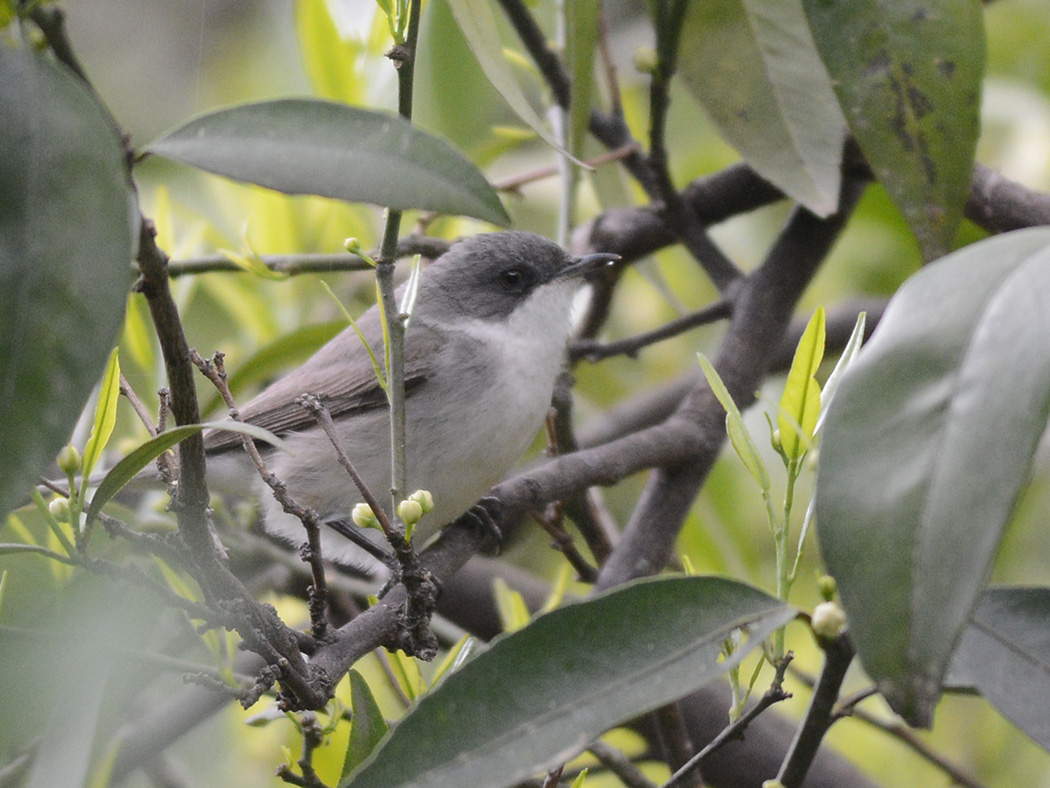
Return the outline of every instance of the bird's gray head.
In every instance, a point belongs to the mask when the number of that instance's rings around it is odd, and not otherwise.
[[[506,231],[475,236],[456,243],[428,269],[420,284],[419,303],[426,306],[428,312],[492,322],[503,321],[540,289],[563,282],[567,289],[574,289],[586,274],[617,259],[617,255],[599,254],[576,258],[569,255],[557,244],[541,236],[526,232]]]

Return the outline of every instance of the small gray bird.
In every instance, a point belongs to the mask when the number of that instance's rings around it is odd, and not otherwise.
[[[528,232],[482,234],[457,243],[421,273],[416,303],[404,338],[407,448],[406,494],[418,489],[431,491],[435,508],[420,521],[413,538],[417,545],[476,504],[512,467],[536,437],[550,403],[555,380],[564,365],[573,301],[585,275],[620,258],[609,253],[572,258],[553,242]],[[270,452],[267,463],[298,503],[313,508],[325,521],[346,526],[361,495],[337,460],[331,442],[297,400],[304,393],[322,397],[335,421],[342,446],[373,494],[385,505],[391,488],[389,419],[386,396],[377,381],[372,363],[358,335],[349,327],[330,341],[308,361],[240,408],[241,418],[281,435],[291,452]],[[238,434],[213,430],[204,436],[210,464],[224,479],[253,477]],[[302,524],[283,510],[260,480],[254,486],[262,505],[265,529],[296,545],[306,540]],[[370,572],[379,568],[375,559],[332,528],[321,531],[324,556]],[[357,323],[378,359],[383,357],[379,309],[373,306]]]

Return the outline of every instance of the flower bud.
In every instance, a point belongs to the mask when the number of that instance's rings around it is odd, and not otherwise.
[[[782,782],[776,779],[771,779],[769,780],[765,780],[762,784],[762,788],[785,788]]]
[[[48,507],[50,514],[57,520],[61,522],[69,522],[71,515],[71,509],[68,498],[58,496],[51,500]]]
[[[818,580],[818,589],[821,596],[824,601],[832,601],[837,591],[837,584],[833,576],[827,575],[822,575]]]
[[[409,496],[409,500],[417,502],[422,508],[422,514],[427,514],[434,509],[434,500],[432,494],[427,490],[417,490]]]
[[[363,528],[373,528],[380,529],[381,527],[378,520],[370,506],[365,503],[359,503],[354,508],[352,512],[352,519],[355,524]]]
[[[844,631],[847,622],[845,614],[841,607],[834,602],[822,602],[814,609],[811,619],[811,628],[819,640],[826,641],[834,640]]]
[[[648,47],[639,47],[634,54],[634,66],[638,72],[646,74],[651,74],[655,72],[657,65],[657,55],[655,49]]]
[[[83,459],[79,451],[71,444],[67,444],[61,451],[58,456],[57,461],[59,467],[66,476],[74,476],[82,467],[83,463]]]
[[[398,515],[410,530],[420,520],[424,513],[423,508],[417,501],[411,499],[407,499],[400,502],[398,509]]]

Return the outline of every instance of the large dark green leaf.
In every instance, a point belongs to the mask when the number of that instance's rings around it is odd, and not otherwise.
[[[827,415],[815,499],[821,547],[830,572],[836,577],[859,656],[895,710],[914,724],[928,724],[950,655],[972,611],[1045,425],[1050,401],[1050,228],[1012,233],[972,245],[923,269],[904,285],[891,302],[872,339],[843,380]]]
[[[816,42],[832,79],[850,128],[879,181],[883,184],[918,239],[927,260],[947,252],[964,210],[978,135],[985,46],[980,0],[850,0],[804,0]]]
[[[948,683],[972,686],[1045,749],[1050,750],[1050,588],[1003,588],[989,589],[983,593],[971,624],[966,630],[951,663]]]
[[[800,0],[706,0],[689,4],[680,41],[679,72],[688,89],[700,100],[723,134],[757,172],[818,215],[827,216],[837,209],[845,125],[827,74],[814,45]]]
[[[129,190],[121,144],[99,104],[68,70],[33,52],[0,46],[0,247],[0,447],[0,514],[7,511],[69,438],[75,422],[116,341],[132,276],[130,264],[133,251]]]
[[[470,216],[504,226],[510,222],[497,195],[474,165],[446,142],[415,128],[402,118],[322,100],[293,98],[240,105],[207,113],[166,134],[147,148],[150,152],[234,179],[247,181],[290,194],[312,194],[403,209],[423,209]]]
[[[454,787],[495,788],[517,784],[536,772],[575,755],[603,731],[693,691],[717,677],[795,614],[788,606],[748,586],[719,578],[680,577],[640,582],[544,615],[523,629],[501,639],[426,696],[346,785],[362,788]],[[720,659],[721,644],[736,628],[747,627],[748,641],[730,660]]]

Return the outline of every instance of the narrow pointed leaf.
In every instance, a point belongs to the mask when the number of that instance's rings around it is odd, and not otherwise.
[[[111,352],[100,387],[98,403],[96,407],[94,424],[85,448],[83,458],[83,476],[90,476],[115,427],[117,407],[120,393],[120,366],[117,348]]]
[[[594,59],[598,33],[599,5],[597,0],[577,0],[564,5],[566,25],[566,56],[567,66],[572,78],[572,88],[568,139],[570,151],[576,158],[582,156],[583,142],[588,129],[594,82]]]
[[[546,142],[564,155],[572,157],[556,140],[536,113],[522,91],[503,52],[498,29],[487,0],[448,0],[448,4],[476,60],[490,82],[516,114]]]
[[[929,724],[951,653],[968,621],[1046,423],[1050,400],[1050,229],[1042,228],[1012,233],[974,244],[918,272],[894,296],[874,335],[840,385],[824,427],[816,494],[820,544],[830,572],[836,578],[859,657],[895,710],[913,724]]]
[[[201,115],[149,145],[150,152],[218,174],[292,194],[312,194],[403,209],[423,209],[473,217],[504,226],[510,222],[497,195],[470,161],[444,141],[417,129],[402,118],[322,100],[292,98],[241,105]]]
[[[283,442],[267,430],[247,423],[228,421],[218,422],[179,426],[166,431],[151,439],[130,453],[117,463],[106,475],[95,492],[88,508],[86,518],[88,523],[92,522],[104,506],[122,489],[154,460],[166,451],[190,436],[207,429],[220,429],[245,434],[283,449]]]
[[[967,199],[978,135],[985,48],[982,7],[979,0],[854,0],[850,2],[804,0],[815,40],[831,77],[851,130],[873,170],[915,234],[927,260],[948,251]]]
[[[698,353],[698,358],[707,381],[717,399],[727,411],[726,422],[727,436],[736,453],[746,468],[763,490],[768,490],[770,486],[769,476],[753,439],[744,422],[740,412],[717,372],[711,363],[702,353]]]
[[[341,779],[346,777],[364,761],[387,732],[388,726],[366,680],[357,670],[350,670],[348,676],[351,692],[352,716],[351,729],[341,773]]]
[[[0,253],[0,447],[0,514],[7,511],[66,443],[118,337],[132,276],[130,262],[133,256],[132,204],[121,143],[94,97],[70,71],[37,53],[4,45],[0,47]]]
[[[639,582],[543,615],[518,632],[502,637],[423,698],[358,773],[340,786],[359,788],[446,788],[496,788],[517,784],[535,773],[574,756],[601,732],[697,689],[732,667],[742,656],[794,616],[792,609],[755,589],[726,579],[677,577]],[[746,626],[749,638],[731,659],[720,660],[721,646],[727,635]]]
[[[848,341],[837,363],[826,381],[821,393],[820,413],[814,432],[819,432],[825,420],[827,412],[842,379],[846,372],[852,365],[860,351],[864,341],[867,313],[860,312],[856,323]]]
[[[825,217],[836,210],[841,179],[840,169],[845,123],[827,73],[814,44],[800,0],[709,0],[689,3],[680,44],[679,72],[687,88],[701,103],[725,137],[757,172],[816,214]]]
[[[825,314],[823,308],[818,308],[809,322],[799,342],[786,380],[785,389],[780,402],[778,420],[782,448],[788,459],[795,460],[803,454],[812,440],[820,410],[821,390],[815,376],[823,357],[825,342]],[[797,427],[802,429],[803,435],[799,435]]]
[[[1042,747],[1050,752],[1050,588],[999,587],[987,590],[982,595],[972,621],[964,634],[952,662],[947,683],[972,686]]]

